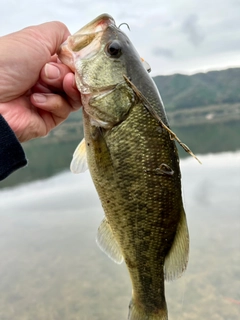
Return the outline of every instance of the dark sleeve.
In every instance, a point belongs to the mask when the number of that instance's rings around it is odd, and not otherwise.
[[[26,165],[27,161],[23,150],[21,145],[13,132],[3,117],[0,114],[0,180],[4,179],[13,172],[18,169]]]

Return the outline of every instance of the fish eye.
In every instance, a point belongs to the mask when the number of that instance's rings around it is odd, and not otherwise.
[[[107,53],[112,57],[117,58],[121,55],[122,51],[121,53],[121,46],[119,42],[120,41],[115,40],[107,44],[106,49]]]

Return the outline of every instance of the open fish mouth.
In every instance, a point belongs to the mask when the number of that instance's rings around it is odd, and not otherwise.
[[[78,31],[72,36],[69,37],[69,40],[72,46],[72,51],[77,51],[81,50],[89,44],[97,35],[97,34],[102,32],[106,30],[106,28],[110,25],[114,25],[115,27],[115,22],[113,18],[109,15],[107,14],[103,14],[97,18],[90,23],[85,26]],[[73,42],[72,40],[73,37]]]
[[[58,53],[59,59],[65,64],[74,72],[76,68],[75,61],[85,59],[89,59],[98,53],[101,47],[101,39],[104,32],[110,25],[116,27],[115,21],[110,15],[106,14],[102,14],[102,15],[98,17],[90,23],[85,26],[78,31],[74,34],[68,37],[68,38],[60,47]]]

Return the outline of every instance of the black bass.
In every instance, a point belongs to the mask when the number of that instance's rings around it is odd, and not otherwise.
[[[128,319],[133,320],[168,320],[164,289],[164,280],[172,280],[179,277],[186,268],[189,249],[189,237],[185,213],[183,207],[178,153],[168,123],[161,98],[142,60],[128,38],[116,25],[111,15],[103,14],[68,38],[59,51],[59,58],[75,72],[76,82],[82,98],[84,126],[84,138],[74,153],[71,168],[73,172],[80,172],[89,169],[106,215],[98,229],[97,242],[102,250],[115,262],[120,263],[124,260],[127,266],[133,286]]]

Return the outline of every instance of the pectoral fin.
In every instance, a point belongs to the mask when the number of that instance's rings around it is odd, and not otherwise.
[[[114,236],[111,228],[106,218],[104,218],[100,225],[98,229],[97,238],[96,240],[98,245],[103,252],[111,259],[116,263],[120,264],[123,262],[123,258],[119,245],[116,240]]]
[[[86,149],[85,140],[83,137],[83,139],[77,147],[73,155],[73,158],[70,165],[70,170],[74,173],[80,173],[84,172],[88,169],[87,158]]]
[[[185,214],[184,209],[182,209],[180,221],[177,230],[173,244],[168,254],[165,259],[164,272],[165,276],[165,280],[170,281],[174,280],[180,277],[187,267],[189,251],[189,236],[186,218]]]

